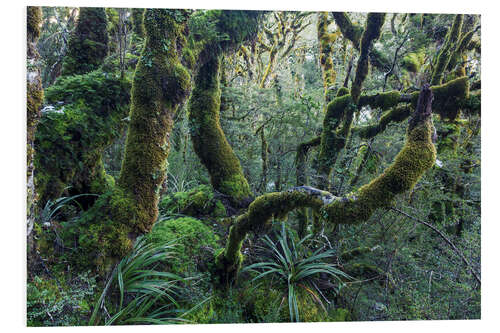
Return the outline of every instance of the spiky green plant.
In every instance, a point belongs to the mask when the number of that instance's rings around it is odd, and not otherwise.
[[[264,238],[264,245],[263,249],[271,255],[269,261],[255,263],[244,268],[241,272],[248,271],[256,272],[258,274],[252,281],[258,280],[267,276],[277,278],[282,284],[286,286],[286,293],[288,297],[289,314],[291,321],[300,321],[298,295],[299,288],[301,288],[308,294],[326,311],[326,309],[318,295],[319,289],[316,283],[321,273],[329,277],[334,279],[341,285],[344,279],[350,280],[352,278],[337,268],[332,264],[327,262],[327,259],[333,257],[333,251],[320,248],[314,251],[309,255],[305,243],[312,235],[306,236],[296,244],[292,235],[288,236],[288,232],[283,223],[281,232],[277,237],[277,241],[273,242],[267,235]]]
[[[198,277],[185,278],[168,272],[159,271],[154,269],[172,255],[170,251],[175,247],[174,241],[158,245],[146,242],[146,238],[140,238],[136,243],[132,252],[118,263],[114,270],[94,308],[88,325],[98,325],[103,313],[107,317],[104,321],[104,325],[145,324],[170,324],[185,321],[182,317],[192,310],[183,313],[177,300],[186,289],[185,282]],[[116,311],[109,312],[106,308],[106,296],[116,305]],[[113,291],[116,291],[113,299]]]

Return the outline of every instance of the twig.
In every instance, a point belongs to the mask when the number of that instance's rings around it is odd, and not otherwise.
[[[402,211],[392,206],[391,209],[427,227],[431,229],[435,232],[459,255],[470,271],[478,283],[481,284],[481,280],[478,274],[474,269],[462,252],[447,238],[443,233],[431,224],[427,222],[421,220]]]

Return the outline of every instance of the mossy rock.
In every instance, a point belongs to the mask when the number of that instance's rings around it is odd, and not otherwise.
[[[159,205],[160,212],[163,214],[182,214],[197,217],[205,216],[216,217],[224,217],[226,214],[226,210],[221,201],[215,198],[212,188],[208,185],[200,185],[188,191],[175,193],[162,198]]]
[[[167,259],[166,264],[169,272],[180,274],[189,274],[198,271],[206,271],[210,269],[210,265],[214,263],[213,252],[219,248],[217,242],[218,238],[210,227],[206,226],[202,221],[189,217],[181,217],[181,218],[162,220],[158,221],[151,232],[145,236],[148,242],[159,244],[174,241],[175,245],[174,250],[175,254],[171,257]]]

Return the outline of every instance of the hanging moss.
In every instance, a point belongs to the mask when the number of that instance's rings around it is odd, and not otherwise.
[[[250,188],[244,175],[239,161],[228,142],[220,126],[220,96],[219,75],[220,61],[217,56],[202,65],[195,77],[195,84],[189,104],[189,110],[190,132],[195,152],[209,172],[212,185],[214,189],[229,197],[233,205],[240,206],[244,201],[252,196]]]
[[[91,193],[100,194],[108,190],[113,183],[113,179],[105,174],[101,156],[104,150],[108,146],[123,133],[125,123],[123,120],[128,112],[130,84],[126,79],[117,78],[113,75],[98,70],[87,74],[59,78],[54,85],[46,89],[46,103],[52,106],[54,110],[45,112],[42,116],[36,135],[35,145],[37,153],[35,161],[36,169],[36,182],[40,195],[40,204],[44,205],[47,200],[60,197],[68,186],[70,194]],[[81,200],[86,208],[93,202],[93,197],[82,197]]]
[[[170,135],[173,123],[173,118],[178,108],[185,100],[190,90],[190,76],[186,68],[180,63],[177,47],[178,40],[183,31],[187,13],[182,10],[154,9],[147,9],[144,15],[144,22],[146,30],[146,38],[145,45],[135,72],[132,90],[130,119],[123,161],[118,185],[132,196],[137,213],[136,228],[141,233],[149,232],[158,215],[158,205],[160,186],[164,182],[167,166],[167,158],[170,147]]]
[[[71,35],[68,44],[68,49],[63,62],[62,69],[62,76],[78,74],[83,74],[97,69],[102,63],[107,54],[108,48],[107,19],[104,8],[90,7],[81,7],[79,11],[78,21],[75,30]]]

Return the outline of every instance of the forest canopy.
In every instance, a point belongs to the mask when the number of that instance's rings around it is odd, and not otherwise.
[[[289,322],[445,319],[478,319],[481,313],[481,23],[479,15],[450,14],[376,13],[68,7],[27,7],[27,246],[27,326]]]

